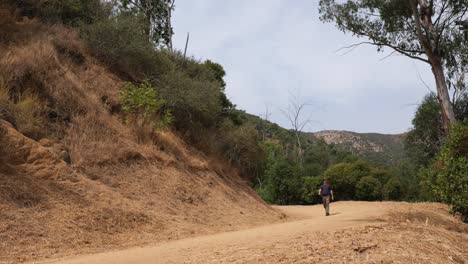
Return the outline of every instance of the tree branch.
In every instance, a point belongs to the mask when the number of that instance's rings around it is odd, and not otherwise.
[[[393,45],[386,43],[378,43],[366,41],[362,42],[343,47],[337,50],[337,51],[345,49],[349,49],[353,50],[357,47],[361,45],[368,44],[368,45],[379,46],[379,47],[384,46],[394,49],[395,51],[413,59],[419,60],[426,63],[430,63],[429,60],[420,57],[415,55],[410,54],[413,53],[417,53],[422,54],[426,53],[424,51],[416,50],[403,49]],[[350,52],[345,53],[346,54]]]

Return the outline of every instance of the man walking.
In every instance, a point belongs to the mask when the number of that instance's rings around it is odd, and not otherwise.
[[[330,216],[329,212],[330,196],[332,201],[334,200],[332,186],[328,183],[328,179],[324,179],[324,181],[319,190],[319,194],[322,198],[323,205],[325,209],[326,213],[326,216]]]

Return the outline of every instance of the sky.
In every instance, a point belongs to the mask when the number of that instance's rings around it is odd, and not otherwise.
[[[406,132],[411,128],[411,121],[418,104],[430,90],[436,90],[429,66],[397,54],[383,60],[390,50],[379,54],[374,47],[362,45],[350,52],[338,49],[360,42],[360,39],[341,32],[331,24],[324,24],[319,19],[317,0],[177,0],[172,22],[175,33],[173,37],[174,47],[183,51],[185,44],[187,31],[191,34],[187,53],[201,61],[209,59],[221,64],[225,70],[226,92],[229,98],[238,108],[252,114],[263,116],[268,105],[271,121],[287,128],[292,128],[282,110],[287,109],[291,93],[300,96],[300,100],[310,105],[304,110],[302,117],[313,121],[303,130],[312,132],[323,130],[345,130],[359,132],[373,132],[390,134]]]

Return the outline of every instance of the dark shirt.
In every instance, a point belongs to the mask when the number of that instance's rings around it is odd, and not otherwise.
[[[332,191],[332,186],[328,184],[324,184],[320,186],[321,194],[321,196],[329,196],[331,191]]]

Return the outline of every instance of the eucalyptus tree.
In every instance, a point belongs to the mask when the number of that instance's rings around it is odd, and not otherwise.
[[[349,32],[358,37],[368,39],[348,47],[352,48],[364,44],[376,45],[378,51],[382,51],[386,48],[392,49],[394,53],[398,53],[410,58],[430,65],[436,82],[438,100],[442,110],[444,121],[444,127],[446,131],[456,119],[449,95],[450,78],[461,73],[465,73],[468,60],[468,38],[456,25],[456,21],[464,21],[467,17],[468,5],[466,0],[334,0],[320,0],[319,9],[322,21],[334,23],[342,32]]]

